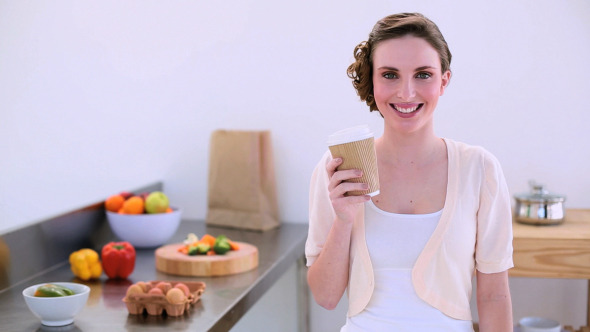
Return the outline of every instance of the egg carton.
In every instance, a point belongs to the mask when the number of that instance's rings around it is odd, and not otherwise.
[[[205,289],[205,282],[190,282],[164,281],[171,284],[172,287],[179,283],[185,284],[189,289],[189,294],[182,303],[173,303],[169,302],[165,295],[159,294],[134,294],[126,295],[123,299],[130,314],[137,315],[143,314],[145,310],[148,315],[162,315],[165,311],[168,316],[180,316],[194,304],[198,301]],[[161,281],[159,280],[146,282],[153,288]]]

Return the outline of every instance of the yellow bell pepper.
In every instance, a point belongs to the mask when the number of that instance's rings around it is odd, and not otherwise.
[[[71,269],[74,275],[83,280],[97,279],[101,276],[102,272],[102,268],[98,253],[94,250],[85,248],[86,249],[81,249],[70,254],[69,259]]]

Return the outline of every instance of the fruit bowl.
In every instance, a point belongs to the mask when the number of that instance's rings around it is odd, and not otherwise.
[[[151,248],[160,246],[164,244],[174,235],[178,228],[181,220],[181,209],[172,208],[172,212],[148,214],[124,214],[106,211],[107,219],[110,226],[114,233],[120,240],[130,242],[135,248]]]
[[[90,289],[88,286],[82,284],[67,282],[52,282],[48,283],[44,283],[31,286],[24,289],[22,293],[26,303],[29,308],[34,315],[41,319],[42,324],[48,326],[63,326],[73,323],[75,317],[84,307],[89,297]],[[58,297],[36,297],[34,294],[37,288],[47,284],[54,284],[68,288],[74,292],[74,295]]]

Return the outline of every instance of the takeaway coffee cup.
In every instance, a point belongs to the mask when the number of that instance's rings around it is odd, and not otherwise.
[[[374,196],[379,194],[379,180],[373,134],[367,125],[363,125],[341,130],[329,136],[328,141],[328,145],[333,158],[342,158],[343,162],[337,170],[360,169],[363,173],[362,177],[349,180],[349,182],[364,183],[368,183],[369,189],[362,191],[351,191],[346,194],[351,195],[367,195]]]

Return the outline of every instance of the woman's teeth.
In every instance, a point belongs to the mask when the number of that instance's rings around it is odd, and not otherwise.
[[[405,114],[413,112],[417,110],[419,106],[420,105],[412,107],[407,108],[399,107],[400,106],[395,106],[395,109],[400,112]]]

